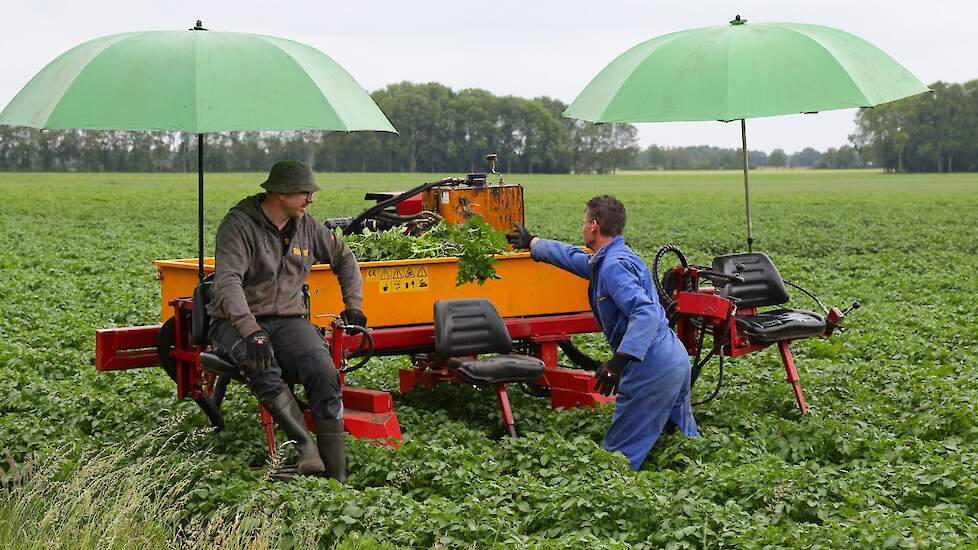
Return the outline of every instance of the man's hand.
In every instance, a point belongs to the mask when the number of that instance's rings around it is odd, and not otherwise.
[[[258,373],[271,367],[271,363],[273,356],[271,343],[265,334],[261,329],[249,335],[246,339],[246,361],[244,366],[245,374],[249,377],[253,376]]]
[[[622,374],[629,361],[636,360],[630,356],[625,354],[615,353],[613,358],[601,364],[596,373],[596,380],[594,390],[606,396],[617,395]]]
[[[529,233],[527,229],[522,224],[514,223],[515,232],[507,235],[507,239],[516,249],[530,249],[532,241],[536,236]]]
[[[349,325],[354,325],[363,327],[367,327],[367,317],[362,310],[350,308],[341,312],[341,318],[344,324]]]

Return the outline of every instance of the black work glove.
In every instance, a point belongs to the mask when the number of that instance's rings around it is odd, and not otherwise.
[[[244,367],[245,373],[248,377],[253,376],[258,373],[271,367],[271,363],[273,356],[271,343],[265,334],[261,329],[249,335],[246,339],[246,359]]]
[[[341,312],[341,319],[345,325],[354,325],[363,327],[367,327],[367,317],[362,310],[349,308]]]
[[[612,359],[602,363],[598,369],[596,375],[596,379],[594,390],[606,396],[617,395],[622,374],[629,361],[636,360],[627,354],[615,353]]]
[[[529,233],[527,229],[522,224],[514,223],[515,232],[507,235],[507,239],[516,249],[530,249],[530,243],[536,236]]]

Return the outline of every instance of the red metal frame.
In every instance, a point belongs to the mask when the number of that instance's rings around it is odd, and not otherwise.
[[[673,297],[677,304],[676,309],[678,316],[676,328],[678,336],[691,356],[700,356],[700,329],[693,324],[692,318],[695,317],[710,325],[713,334],[722,334],[729,323],[729,335],[722,349],[723,355],[735,358],[768,348],[776,343],[752,341],[744,331],[737,328],[736,319],[737,315],[756,315],[756,308],[738,309],[734,301],[720,296],[712,287],[702,287],[697,292],[675,291]],[[791,341],[776,342],[786,373],[788,382],[791,386],[798,407],[802,414],[806,414],[808,409],[790,348]],[[706,269],[691,264],[687,269],[677,265],[673,270],[676,275],[676,288],[698,288],[699,276],[698,269]],[[842,320],[843,314],[836,308],[832,308],[827,319],[826,329],[821,337],[829,337]]]
[[[569,339],[574,334],[599,332],[600,328],[591,312],[572,314],[506,319],[505,324],[516,346],[529,348],[530,354],[545,361],[544,374],[533,384],[540,389],[550,391],[551,407],[562,408],[593,406],[615,400],[593,391],[594,376],[591,372],[560,367],[557,362],[557,343]],[[444,364],[436,365],[434,358],[434,324],[371,329],[375,355],[411,355],[414,368],[400,370],[399,375],[401,392],[406,392],[418,384],[460,383],[454,373]],[[158,366],[157,342],[162,325],[101,329],[96,332],[96,369],[100,371],[124,370]],[[390,393],[347,386],[341,375],[345,427],[353,437],[379,439],[396,444],[402,437]],[[175,361],[177,399],[194,398],[213,393],[214,376],[200,368],[199,354],[207,348],[190,344],[192,301],[188,298],[179,298],[170,303],[174,307],[175,345],[170,357]],[[341,366],[360,349],[362,335],[346,335],[335,319],[325,337],[329,343],[334,364]],[[509,433],[515,433],[515,420],[504,385],[500,384],[495,387],[504,422]],[[270,452],[276,449],[272,419],[269,413],[259,404],[260,417]],[[313,426],[307,410],[307,425]]]
[[[552,408],[564,408],[590,406],[613,401],[613,397],[604,396],[594,391],[594,373],[560,367],[557,362],[557,342],[569,339],[572,334],[596,332],[600,329],[592,313],[574,314],[505,319],[504,324],[518,348],[524,345],[530,348],[530,354],[544,361],[544,373],[533,385],[543,390],[549,390]],[[444,360],[434,355],[434,324],[372,329],[375,354],[386,355],[411,355],[413,368],[399,370],[399,385],[401,393],[407,393],[418,384],[429,386],[446,383],[462,383]],[[503,423],[509,434],[515,434],[515,420],[504,384],[498,384],[496,388]],[[362,336],[342,337],[333,350],[344,348],[350,353],[359,348]]]

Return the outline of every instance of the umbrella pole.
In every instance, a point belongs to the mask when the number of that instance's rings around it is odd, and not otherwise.
[[[204,261],[203,257],[204,249],[204,200],[203,196],[204,192],[203,153],[204,140],[202,132],[197,134],[198,156],[198,272],[199,280],[203,280],[204,276]]]
[[[742,155],[743,163],[744,183],[746,202],[747,234],[748,253],[752,252],[753,237],[752,224],[752,215],[750,195],[748,175],[748,155],[746,133],[746,126],[745,119],[741,119],[742,141]]]

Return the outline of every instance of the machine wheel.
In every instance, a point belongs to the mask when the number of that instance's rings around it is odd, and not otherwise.
[[[175,380],[176,374],[175,361],[170,354],[173,350],[175,346],[175,317],[170,317],[161,327],[157,342],[157,351],[160,362],[160,364],[170,377]]]
[[[171,316],[161,327],[157,342],[157,351],[161,367],[175,383],[177,378],[176,363],[170,354],[174,350],[176,337],[175,328],[175,318]],[[208,395],[203,394],[195,401],[207,417],[215,431],[220,431],[224,426],[224,419],[219,407]]]

